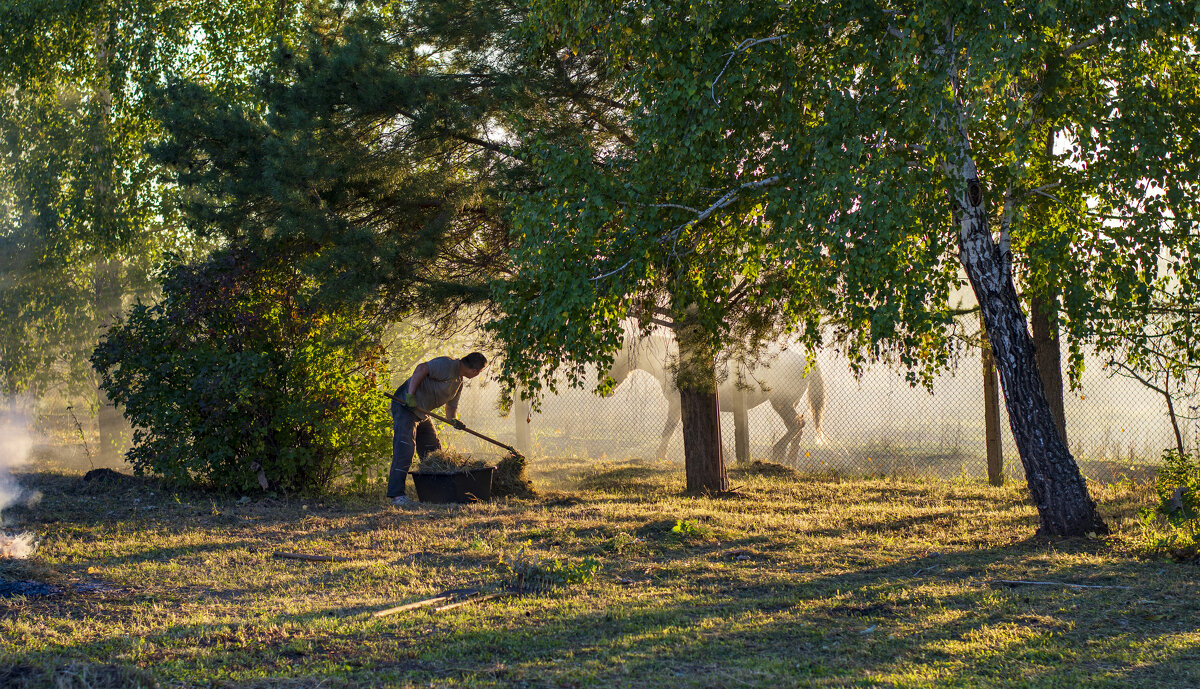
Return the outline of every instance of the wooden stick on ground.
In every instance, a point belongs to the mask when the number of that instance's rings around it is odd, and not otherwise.
[[[336,561],[349,561],[349,558],[336,556],[319,555],[315,555],[277,551],[273,553],[274,557],[282,559],[291,559],[305,561],[327,562]]]
[[[372,616],[377,618],[432,605],[452,599],[455,596],[449,595],[441,595],[430,598],[421,600],[390,608],[374,612]]]
[[[372,616],[377,618],[433,605],[465,596],[473,596],[479,593],[479,589],[462,589],[460,590],[451,590],[445,591],[433,597],[416,601],[374,612]]]

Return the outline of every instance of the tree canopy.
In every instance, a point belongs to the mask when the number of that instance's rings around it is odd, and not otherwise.
[[[1015,287],[1021,279],[1032,289],[1059,288],[1072,341],[1110,346],[1160,298],[1194,277],[1195,219],[1195,99],[1194,8],[1179,3],[1013,6],[997,2],[901,9],[872,4],[791,6],[760,2],[743,6],[533,2],[526,29],[541,58],[610,66],[622,103],[623,145],[602,148],[521,131],[540,144],[535,162],[544,182],[536,194],[514,198],[514,230],[525,240],[516,253],[521,288],[499,296],[506,313],[497,326],[516,353],[519,332],[547,359],[512,364],[516,376],[539,378],[566,360],[603,362],[616,345],[620,319],[660,305],[663,294],[680,310],[694,307],[714,345],[736,341],[738,317],[759,308],[815,346],[823,340],[817,314],[825,314],[852,357],[892,349],[905,365],[927,373],[947,361],[948,297],[961,261],[978,295],[1002,372],[1015,434],[1039,426],[1040,413],[1021,419],[1019,411],[1047,407],[1040,386],[1022,377],[1037,370]],[[1046,506],[1039,486],[1070,487],[1081,508],[1070,524],[1046,523],[1055,532],[1100,528],[1077,469],[1062,443],[1043,445],[1040,434],[1018,440],[1039,506]],[[747,297],[739,310],[726,309],[734,297]]]
[[[179,218],[175,188],[159,179],[160,169],[149,157],[146,148],[161,132],[153,97],[168,75],[184,75],[210,83],[231,98],[248,98],[250,78],[294,15],[295,3],[114,1],[91,3],[32,2],[6,3],[1,9],[0,84],[7,94],[0,111],[0,237],[6,246],[0,302],[5,321],[12,324],[0,338],[0,361],[6,394],[39,393],[66,384],[65,391],[77,395],[93,385],[85,363],[100,331],[120,312],[124,296],[148,294],[153,288],[152,272],[166,252],[190,252],[193,242]]]

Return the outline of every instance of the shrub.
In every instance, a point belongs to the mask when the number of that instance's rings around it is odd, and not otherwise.
[[[134,428],[134,443],[126,457],[137,473],[153,473],[179,484],[199,484],[237,491],[271,488],[284,491],[321,490],[341,473],[362,481],[390,455],[390,418],[382,398],[373,391],[386,366],[378,339],[370,335],[368,316],[363,310],[325,309],[304,304],[305,279],[280,261],[271,264],[229,249],[196,266],[175,266],[164,275],[162,300],[156,305],[136,305],[124,321],[113,326],[91,357],[108,397],[121,406]]]
[[[1140,520],[1142,531],[1143,547],[1154,553],[1165,553],[1181,559],[1195,558],[1200,552],[1200,540],[1197,536],[1197,531],[1200,527],[1200,462],[1195,455],[1181,453],[1175,449],[1164,452],[1162,465],[1156,475],[1154,486],[1158,501],[1154,507],[1142,510]]]
[[[1200,465],[1196,456],[1189,454],[1182,454],[1177,450],[1164,451],[1162,465],[1156,475],[1155,482],[1155,491],[1159,498],[1158,510],[1165,515],[1173,515],[1177,519],[1195,519],[1200,513]]]

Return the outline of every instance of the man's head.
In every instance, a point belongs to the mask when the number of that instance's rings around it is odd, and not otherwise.
[[[460,372],[463,377],[468,379],[476,377],[486,365],[487,361],[484,355],[478,352],[473,352],[460,359]]]

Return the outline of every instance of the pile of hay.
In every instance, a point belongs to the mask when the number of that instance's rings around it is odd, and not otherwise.
[[[492,488],[492,496],[497,497],[512,497],[527,498],[534,497],[536,493],[531,482],[526,475],[526,459],[518,454],[509,454],[500,461],[493,475]]]
[[[414,471],[421,473],[436,474],[458,473],[489,466],[484,460],[474,458],[472,455],[463,453],[447,448],[443,448],[430,453],[420,460]]]

